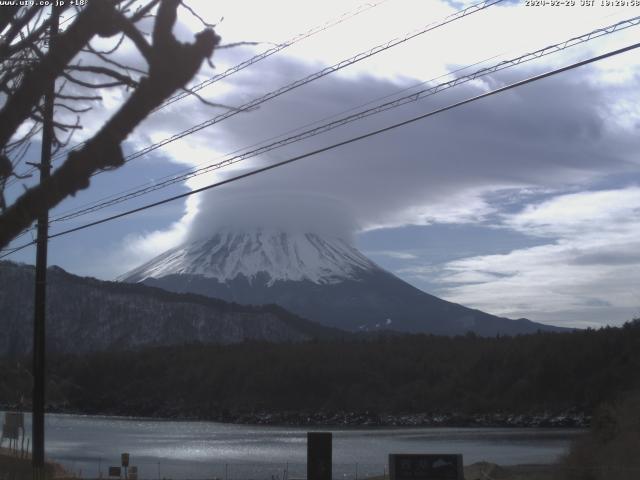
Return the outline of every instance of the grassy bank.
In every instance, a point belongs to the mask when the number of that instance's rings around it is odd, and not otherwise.
[[[12,451],[5,448],[0,448],[0,477],[4,480],[33,480],[32,458],[29,453]],[[77,480],[59,464],[54,462],[48,461],[45,465],[46,479],[69,480]]]

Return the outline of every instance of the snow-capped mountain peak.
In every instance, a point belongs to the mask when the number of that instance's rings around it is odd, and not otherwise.
[[[122,277],[124,282],[139,282],[169,291],[194,293],[241,304],[259,305],[276,304],[302,317],[326,326],[353,331],[375,331],[391,329],[398,331],[453,335],[473,331],[481,335],[512,334],[558,329],[523,319],[516,321],[498,317],[437,298],[418,289],[376,265],[347,242],[339,238],[313,233],[294,234],[276,230],[257,229],[240,231],[228,229],[205,239],[191,242],[166,252]]]
[[[200,275],[206,278],[212,278],[224,283],[242,275],[251,280],[259,274],[267,274],[271,285],[278,280],[289,281],[307,280],[317,284],[337,283],[343,280],[356,278],[360,272],[378,269],[376,265],[347,242],[340,238],[323,236],[313,233],[286,233],[282,231],[261,229],[249,232],[238,232],[226,231],[217,233],[209,238],[188,243],[164,253],[138,268],[122,276],[121,279],[129,282],[139,282],[149,278],[159,278],[174,274]]]

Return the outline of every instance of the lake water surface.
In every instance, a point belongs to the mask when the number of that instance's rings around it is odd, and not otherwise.
[[[388,453],[463,453],[465,465],[483,460],[502,464],[551,463],[565,452],[571,440],[583,431],[572,429],[460,428],[352,428],[348,429],[276,427],[251,426],[189,421],[164,421],[127,418],[54,414],[46,416],[46,456],[85,476],[106,475],[109,466],[119,466],[121,452],[130,452],[132,465],[138,465],[139,478],[216,478],[227,480],[251,478],[280,479],[286,476],[290,479],[306,477],[306,431],[318,430],[333,432],[334,478],[350,479],[385,473]],[[26,418],[26,431],[30,433],[30,418]]]

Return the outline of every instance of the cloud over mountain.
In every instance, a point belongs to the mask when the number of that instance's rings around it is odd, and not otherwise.
[[[354,230],[438,222],[472,222],[481,220],[494,211],[485,195],[504,189],[523,188],[558,188],[586,183],[604,173],[623,172],[634,167],[629,146],[637,144],[631,133],[617,129],[609,108],[611,92],[592,85],[582,72],[540,82],[352,144],[301,161],[203,194],[198,201],[197,226],[246,217],[281,223],[284,217],[317,217],[320,222],[335,217],[336,205],[351,222]],[[229,150],[294,129],[339,111],[394,92],[408,85],[370,77],[353,79],[334,76],[268,103],[255,112],[240,114],[216,127],[209,135],[198,140],[203,148],[209,138],[214,146],[223,142]],[[488,83],[478,82],[349,126],[263,155],[258,159],[243,162],[228,172],[216,174],[218,179],[247,171],[251,168],[295,156],[418,115],[460,99],[475,96],[498,84],[505,84],[533,73],[526,72],[504,74]],[[279,59],[260,81],[261,88],[267,90],[302,75],[304,65]],[[238,92],[257,91],[258,76],[250,76],[238,85]],[[240,104],[244,94],[234,93],[224,98],[224,103]],[[205,177],[193,181],[194,188],[213,179]],[[326,199],[327,213],[321,213],[322,199]],[[243,214],[233,215],[234,204]],[[179,157],[179,147],[175,147],[174,157]],[[614,149],[620,142],[627,147]]]

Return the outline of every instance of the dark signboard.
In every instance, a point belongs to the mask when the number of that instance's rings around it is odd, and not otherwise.
[[[5,423],[2,428],[2,436],[3,438],[12,439],[19,439],[19,430],[17,426],[8,424]]]
[[[21,412],[6,412],[5,414],[4,423],[2,427],[2,437],[9,439],[19,439],[21,429],[24,432],[24,414]]]
[[[122,453],[121,456],[121,465],[124,467],[128,467],[129,465],[129,453]]]
[[[120,477],[121,475],[121,467],[117,466],[110,466],[108,471],[108,475],[111,477]]]
[[[5,424],[12,428],[24,428],[24,416],[23,412],[6,412],[5,415]]]
[[[390,480],[464,480],[463,469],[462,455],[458,454],[389,454],[389,464]]]
[[[332,433],[328,432],[307,432],[307,480],[332,480]]]

